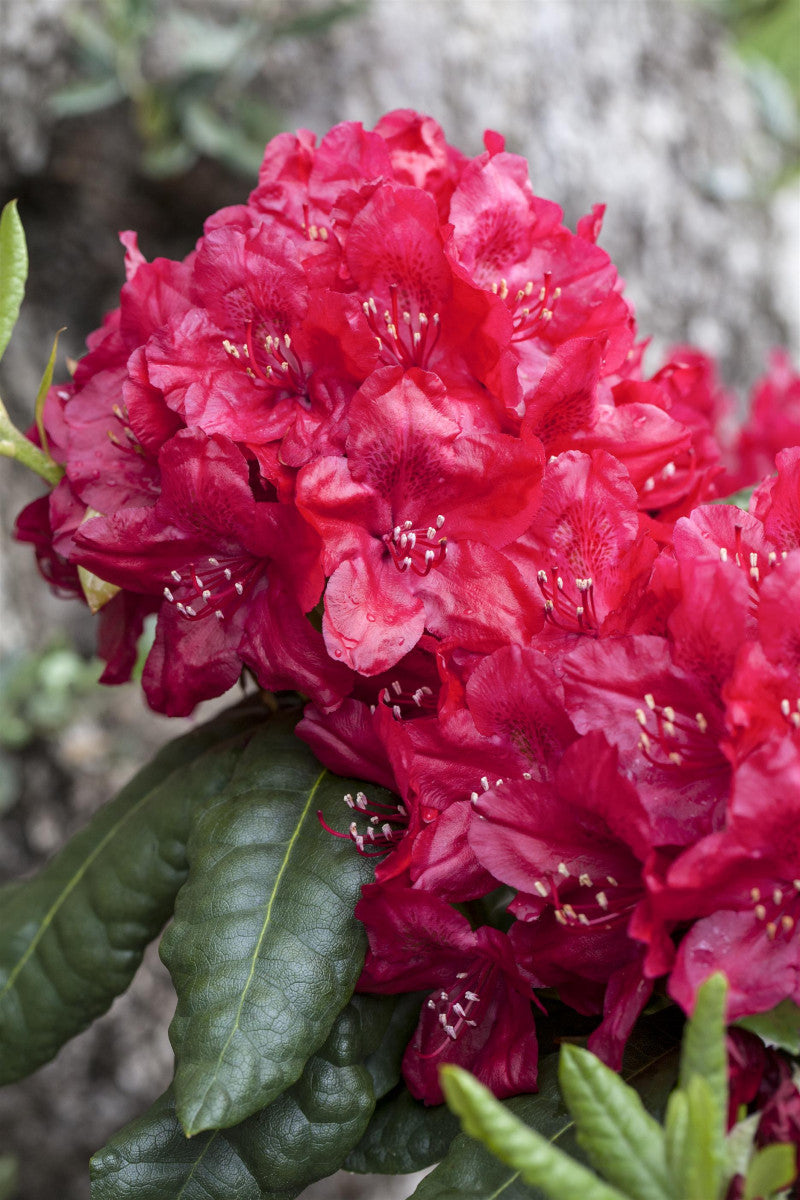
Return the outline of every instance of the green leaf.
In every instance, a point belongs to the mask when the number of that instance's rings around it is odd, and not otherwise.
[[[767,1200],[780,1190],[794,1181],[796,1172],[796,1146],[792,1144],[780,1144],[776,1143],[760,1149],[752,1159],[746,1176],[743,1200]]]
[[[128,986],[146,946],[165,923],[187,869],[185,849],[191,821],[200,806],[215,798],[231,777],[249,730],[264,720],[264,707],[243,705],[168,745],[36,876],[0,892],[0,1083],[15,1081],[50,1059],[67,1040],[82,1030]]]
[[[10,200],[0,214],[0,359],[2,359],[18,317],[24,294],[28,271],[28,256],[24,230],[17,211],[17,200]]]
[[[728,496],[714,499],[708,502],[714,504],[718,504],[733,505],[745,511],[749,511],[750,500],[757,484],[743,488]]]
[[[749,1163],[752,1156],[756,1132],[761,1118],[761,1112],[756,1112],[742,1120],[737,1122],[727,1135],[725,1146],[725,1177],[730,1180],[736,1175],[746,1176]]]
[[[786,999],[770,1011],[739,1019],[736,1024],[756,1034],[765,1041],[793,1055],[800,1055],[800,1008],[791,999]]]
[[[453,1141],[448,1154],[436,1169],[421,1182],[414,1194],[414,1200],[481,1200],[502,1195],[502,1200],[541,1200],[543,1192],[524,1183],[518,1172],[504,1165],[480,1144],[460,1133]],[[628,1043],[622,1075],[639,1092],[648,1110],[659,1116],[677,1076],[678,1060],[678,1035],[673,1010],[642,1021]],[[509,1110],[556,1145],[582,1161],[583,1156],[575,1136],[575,1125],[561,1096],[558,1080],[558,1054],[549,1054],[540,1059],[537,1095],[517,1097],[504,1103]]]
[[[441,1067],[440,1078],[448,1104],[460,1117],[465,1133],[483,1143],[499,1158],[518,1172],[523,1181],[541,1187],[552,1200],[627,1200],[623,1192],[606,1184],[580,1163],[556,1148],[545,1138],[518,1119],[469,1073],[451,1064]]]
[[[0,1157],[0,1200],[12,1200],[16,1192],[18,1184],[18,1169],[16,1159],[9,1156],[4,1155]]]
[[[426,994],[421,992],[381,998],[379,1002],[384,1006],[381,1010],[386,1019],[378,1044],[367,1054],[364,1064],[372,1076],[376,1099],[380,1099],[395,1087],[400,1082],[402,1057],[419,1019],[421,1006]],[[377,1001],[377,997],[362,996],[357,998],[360,1003]]]
[[[565,1044],[561,1050],[559,1076],[562,1093],[576,1122],[578,1139],[596,1170],[635,1200],[670,1200],[670,1189],[665,1157],[664,1136],[661,1127],[646,1111],[638,1094],[593,1054],[576,1046]]]
[[[38,389],[35,404],[35,421],[39,435],[41,445],[45,453],[49,453],[47,437],[43,418],[44,406],[47,394],[52,384],[59,337],[66,327],[62,327],[55,335],[50,355]]]
[[[339,1015],[324,1046],[307,1062],[300,1079],[265,1109],[233,1128],[202,1133],[188,1141],[178,1120],[171,1091],[167,1092],[145,1115],[121,1131],[92,1161],[92,1200],[259,1200],[289,1200],[311,1183],[336,1171],[366,1128],[375,1103],[370,1076],[360,1061],[369,1032],[358,1004],[352,1003]]]
[[[345,1169],[356,1173],[405,1174],[424,1169],[443,1159],[459,1129],[459,1121],[445,1105],[428,1106],[413,1098],[406,1088],[401,1085],[379,1101],[365,1133],[358,1144],[350,1153],[343,1164]]]
[[[126,94],[119,80],[111,75],[103,78],[86,80],[68,85],[52,94],[49,100],[50,107],[57,117],[62,118],[81,116],[96,112],[112,106],[124,99]]]
[[[709,977],[698,990],[694,1011],[685,1028],[681,1052],[679,1086],[686,1091],[693,1076],[700,1076],[708,1083],[713,1106],[715,1143],[720,1146],[724,1138],[727,1122],[728,1098],[728,1066],[725,1017],[727,994],[727,981],[723,973],[717,972]]]
[[[683,1167],[686,1155],[686,1144],[688,1136],[689,1114],[688,1100],[685,1092],[677,1087],[668,1098],[665,1121],[665,1154],[671,1181],[675,1190],[680,1191]]]
[[[252,739],[225,794],[196,823],[188,847],[190,875],[178,898],[174,922],[162,942],[162,956],[172,975],[179,1001],[170,1033],[177,1061],[174,1087],[178,1113],[187,1134],[238,1123],[273,1100],[298,1078],[308,1057],[324,1042],[334,1019],[350,997],[364,960],[365,934],[353,911],[362,886],[373,874],[369,861],[357,855],[350,840],[332,837],[318,822],[318,809],[332,827],[346,828],[349,814],[342,797],[361,785],[332,776],[294,735],[294,720],[274,719]]]
[[[717,1128],[717,1109],[715,1097],[707,1079],[696,1074],[691,1076],[687,1086],[681,1089],[685,1094],[688,1106],[686,1131],[683,1149],[683,1159],[680,1165],[680,1186],[677,1194],[684,1200],[716,1200],[720,1193],[725,1163],[725,1146],[720,1141]]]

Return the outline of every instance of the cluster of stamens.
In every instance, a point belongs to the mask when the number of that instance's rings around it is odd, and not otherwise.
[[[362,308],[370,329],[376,338],[380,351],[387,362],[398,363],[405,368],[426,366],[439,338],[440,330],[440,317],[437,311],[430,315],[420,309],[415,316],[408,310],[400,310],[397,294],[397,284],[390,286],[390,308],[384,309],[381,321],[378,306],[373,296],[363,302]]]
[[[349,793],[344,796],[344,801],[350,809],[355,811],[368,822],[363,833],[355,820],[351,822],[347,833],[340,833],[327,824],[321,811],[317,812],[318,819],[329,834],[341,839],[351,839],[362,857],[376,857],[389,853],[406,834],[408,825],[408,813],[402,803],[392,805],[377,801],[370,801],[363,792],[358,791],[355,798]]]
[[[432,688],[425,686],[419,686],[412,692],[404,690],[402,686],[398,680],[394,680],[389,687],[384,688],[380,694],[380,702],[391,710],[395,720],[400,721],[404,715],[419,715],[436,711],[436,701]]]
[[[652,475],[646,479],[643,485],[642,489],[644,493],[649,493],[655,490],[658,482],[668,483],[676,474],[678,469],[677,464],[673,461],[668,461],[660,471],[658,477]],[[692,461],[690,469],[693,469],[694,463],[693,464],[694,451],[689,451]],[[687,482],[687,491],[690,486]]]
[[[720,562],[726,562],[733,561],[737,566],[746,571],[751,590],[751,599],[754,607],[757,603],[760,585],[763,577],[772,572],[787,556],[786,550],[779,553],[773,550],[767,552],[765,564],[756,551],[748,551],[742,546],[741,527],[737,526],[735,530],[735,542],[732,556],[726,547],[719,547]]]
[[[291,334],[275,335],[256,330],[251,320],[246,327],[245,340],[241,345],[237,345],[227,338],[223,339],[223,346],[227,354],[242,365],[248,377],[253,380],[259,380],[272,389],[298,399],[308,405],[306,376],[302,366],[293,349]]]
[[[483,963],[471,971],[457,972],[454,985],[448,990],[442,990],[432,995],[426,1002],[426,1007],[434,1012],[445,1038],[434,1050],[420,1057],[435,1058],[447,1044],[447,1039],[455,1041],[466,1028],[477,1027],[477,1008],[481,1003],[481,992],[485,992],[498,968],[495,964]]]
[[[800,730],[800,698],[797,698],[794,710],[788,698],[782,698],[780,705],[781,713],[790,727],[790,731],[794,733]]]
[[[246,560],[241,557],[221,559],[212,556],[197,564],[193,564],[182,573],[175,569],[170,572],[171,585],[165,586],[163,592],[164,598],[189,620],[198,620],[213,614],[221,622],[225,620],[229,608],[237,605],[261,568],[258,560]]]
[[[401,525],[396,525],[390,533],[384,534],[382,539],[388,550],[397,569],[402,572],[411,570],[418,575],[424,577],[444,560],[447,546],[447,537],[436,537],[445,520],[444,515],[437,515],[435,525],[424,528],[415,528],[409,519]]]
[[[544,600],[545,617],[552,625],[569,633],[581,632],[594,633],[598,631],[600,622],[595,605],[593,579],[577,577],[573,580],[577,594],[570,595],[558,570],[554,566],[549,573],[540,569],[537,574],[537,581]]]
[[[758,922],[763,923],[766,936],[770,940],[775,940],[782,935],[788,939],[797,928],[800,920],[800,879],[794,879],[786,890],[778,885],[771,890],[762,891],[759,887],[755,886],[750,889],[750,899],[753,904],[753,912]]]
[[[677,713],[671,705],[659,706],[650,692],[644,696],[645,708],[638,707],[635,711],[636,719],[641,728],[639,746],[645,758],[657,766],[669,765],[686,770],[696,770],[710,773],[726,764],[715,739],[708,733],[709,723],[703,712],[697,712],[693,719],[681,713]]]
[[[550,901],[556,922],[562,927],[577,930],[596,928],[610,929],[622,919],[626,921],[640,898],[639,889],[621,884],[613,875],[605,875],[599,883],[585,872],[574,878],[564,861],[558,864],[559,880],[535,880],[533,884],[534,893],[542,899]],[[566,884],[570,881],[568,888],[569,901],[565,901],[559,893],[559,887]],[[585,900],[583,889],[587,889],[591,894],[586,893]]]
[[[537,335],[553,318],[555,306],[562,293],[562,287],[553,285],[552,272],[545,272],[543,284],[536,290],[533,280],[528,280],[512,297],[505,277],[492,284],[492,291],[508,304],[514,318],[514,332],[511,341],[520,342]]]
[[[114,403],[112,412],[122,426],[123,440],[111,429],[106,430],[109,441],[118,448],[142,456],[146,453],[144,449],[129,423],[129,414],[126,406]]]

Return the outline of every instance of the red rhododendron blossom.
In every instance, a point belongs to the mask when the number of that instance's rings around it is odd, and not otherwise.
[[[633,786],[618,774],[616,752],[598,731],[573,744],[565,754],[553,783],[502,780],[478,799],[469,838],[479,860],[499,880],[519,890],[510,908],[524,921],[524,940],[530,961],[543,982],[559,988],[561,996],[581,1011],[596,1012],[602,991],[593,985],[613,983],[617,990],[595,1043],[602,1043],[603,1057],[619,1067],[625,1041],[653,986],[643,980],[641,946],[628,935],[631,914],[644,896],[641,867],[655,842],[651,821]],[[639,1003],[629,1004],[631,991]],[[619,1023],[613,1035],[609,1025]]]
[[[443,1100],[438,1074],[440,1064],[451,1061],[469,1070],[500,1098],[536,1088],[538,1049],[531,1003],[533,978],[518,966],[512,944],[504,934],[490,926],[472,930],[468,921],[445,902],[425,892],[372,885],[366,887],[355,913],[366,924],[370,948],[358,987],[362,991],[383,994],[435,988],[423,1005],[419,1023],[403,1059],[403,1075],[413,1095],[431,1105]]]
[[[84,524],[76,535],[76,553],[82,565],[109,582],[149,596],[162,596],[156,639],[146,664],[143,682],[151,705],[174,716],[190,712],[199,699],[219,694],[231,686],[241,671],[238,650],[254,599],[268,585],[267,572],[273,561],[279,561],[284,579],[294,581],[299,605],[309,610],[318,599],[321,583],[313,535],[290,508],[253,498],[247,462],[233,444],[217,435],[211,438],[188,430],[177,434],[160,454],[162,490],[154,507],[128,508],[108,518],[98,517]]]
[[[447,395],[435,375],[391,370],[377,373],[351,404],[347,457],[322,458],[302,470],[297,485],[297,505],[323,538],[325,568],[330,577],[325,596],[324,636],[332,654],[363,674],[375,674],[391,667],[413,648],[426,628],[439,636],[457,636],[468,645],[497,644],[504,636],[525,636],[531,625],[522,608],[524,588],[515,568],[497,551],[525,528],[538,504],[542,461],[540,443],[500,434],[465,433],[442,411]]]
[[[785,999],[800,1000],[800,743],[785,739],[754,751],[735,773],[727,828],[702,840],[685,851],[668,871],[665,888],[658,897],[658,911],[674,919],[699,918],[681,942],[670,982],[670,992],[689,1011],[698,987],[713,970],[723,969],[729,981],[728,1019],[769,1009]]]
[[[64,474],[16,523],[51,586],[96,608],[104,683],[123,683],[133,671],[146,618],[157,619],[141,682],[152,708],[182,717],[237,683],[293,694],[304,709],[295,729],[329,771],[347,777],[348,837],[375,870],[356,911],[370,938],[360,989],[377,993],[429,992],[402,1066],[413,1096],[440,1103],[439,1063],[460,1062],[502,1097],[536,1088],[535,988],[555,989],[561,1004],[597,1020],[589,1045],[614,1067],[653,988],[691,1010],[700,984],[716,969],[727,973],[731,1019],[800,998],[800,427],[797,372],[780,352],[754,392],[752,414],[739,436],[730,427],[735,407],[706,353],[678,345],[654,373],[615,265],[601,247],[602,203],[568,230],[559,205],[534,193],[526,163],[490,131],[478,156],[462,155],[432,118],[404,108],[384,115],[373,130],[345,121],[319,139],[306,129],[272,139],[248,200],[212,214],[185,260],[145,260],[132,233],[123,234],[126,283],[68,382],[53,385],[29,437]],[[796,1140],[796,1096],[767,1065],[742,1060],[731,1092],[764,1111],[764,1128]],[[747,512],[726,489],[755,484]]]

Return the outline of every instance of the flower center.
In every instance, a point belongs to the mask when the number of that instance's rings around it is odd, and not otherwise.
[[[433,1012],[444,1037],[432,1051],[420,1056],[424,1059],[436,1058],[447,1045],[448,1040],[456,1040],[468,1028],[476,1027],[480,1018],[479,1008],[486,993],[490,989],[498,970],[497,964],[483,961],[469,971],[459,972],[450,988],[433,993],[426,1002],[427,1009]]]
[[[338,838],[350,838],[354,843],[359,854],[365,857],[378,857],[391,852],[407,833],[408,825],[408,812],[402,804],[392,805],[377,801],[370,801],[363,792],[357,792],[355,799],[349,793],[344,796],[345,803],[367,821],[366,828],[361,831],[356,820],[351,821],[348,833],[340,833],[327,824],[321,811],[317,812],[318,819],[328,833]]]
[[[492,291],[505,301],[512,314],[514,322],[513,342],[521,342],[542,334],[553,317],[556,304],[562,293],[562,287],[553,285],[552,273],[548,271],[544,275],[544,280],[537,292],[532,280],[528,280],[522,288],[512,297],[505,277],[492,285]]]
[[[561,862],[558,868],[560,879],[536,880],[533,885],[534,893],[552,905],[554,917],[560,926],[577,931],[594,928],[608,930],[621,923],[627,923],[631,913],[641,898],[641,887],[622,884],[613,876],[605,875],[599,881],[586,873],[573,877],[565,863]]]
[[[661,768],[672,766],[678,769],[700,771],[710,774],[717,770],[729,769],[729,765],[719,749],[716,738],[709,732],[709,721],[702,712],[697,712],[693,719],[682,713],[677,713],[671,705],[660,706],[656,703],[652,694],[644,695],[645,708],[637,708],[634,713],[641,728],[639,746],[644,756],[648,761]]]
[[[413,716],[436,712],[436,701],[432,689],[426,686],[421,686],[412,692],[404,689],[396,679],[390,686],[383,689],[380,694],[380,702],[390,709],[396,721],[401,721],[404,715]]]
[[[220,622],[224,621],[241,602],[245,593],[252,585],[259,574],[263,565],[259,560],[240,556],[216,557],[212,556],[190,566],[183,574],[174,568],[171,573],[172,586],[163,587],[164,598],[189,620],[199,620],[213,613]]]
[[[786,887],[775,886],[771,891],[754,886],[749,893],[753,906],[753,911],[757,921],[763,924],[765,935],[771,941],[782,938],[787,941],[796,933],[800,919],[800,879],[795,879]]]
[[[552,567],[549,575],[544,569],[537,572],[537,581],[544,600],[545,617],[553,625],[567,633],[598,633],[600,622],[595,605],[593,581],[591,577],[574,579],[574,593],[568,579],[566,587],[564,579],[556,568]]]
[[[447,545],[447,537],[436,537],[445,520],[444,515],[437,515],[435,525],[415,528],[409,519],[401,525],[396,525],[391,532],[383,535],[382,540],[389,551],[395,565],[400,572],[410,570],[422,577],[427,576],[432,569],[444,561]]]
[[[376,338],[384,360],[389,363],[398,363],[406,369],[415,366],[425,368],[437,343],[440,332],[440,316],[436,311],[430,316],[420,309],[415,315],[408,310],[400,311],[396,284],[389,284],[390,308],[384,310],[381,321],[375,297],[370,297],[361,305],[370,329]]]
[[[263,324],[259,326],[252,320],[247,324],[244,341],[239,347],[227,338],[223,339],[223,346],[228,355],[243,366],[245,372],[252,381],[259,380],[269,388],[280,395],[295,398],[306,408],[311,407],[307,392],[307,377],[300,361],[293,349],[291,336],[285,332],[281,337],[267,332]]]

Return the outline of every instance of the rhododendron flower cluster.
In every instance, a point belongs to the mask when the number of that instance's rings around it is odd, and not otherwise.
[[[780,354],[757,389],[752,417],[736,442],[719,440],[733,405],[706,355],[681,346],[652,374],[618,273],[599,243],[602,207],[568,230],[557,205],[534,194],[525,162],[489,132],[483,153],[468,159],[449,145],[433,119],[398,110],[370,130],[345,122],[318,142],[306,131],[272,140],[248,203],[217,212],[185,261],[144,260],[132,233],[123,234],[127,273],[118,308],[92,337],[70,383],[51,388],[43,417],[49,451],[66,471],[59,485],[20,516],[18,536],[34,543],[47,579],[99,606],[99,647],[109,684],[129,679],[145,617],[158,618],[142,682],[151,706],[181,716],[248,673],[265,690],[295,689],[308,701],[298,731],[328,768],[364,782],[351,804],[353,852],[374,856],[375,876],[356,910],[370,938],[362,991],[428,993],[403,1064],[413,1094],[439,1102],[438,1064],[460,1062],[503,1097],[537,1087],[536,1011],[551,996],[598,1020],[590,1045],[617,1067],[629,1032],[656,987],[691,1010],[699,984],[719,967],[730,979],[730,1019],[800,998],[800,452],[800,379]],[[757,483],[748,511],[713,500]],[[369,798],[375,783],[395,793],[396,807]]]

